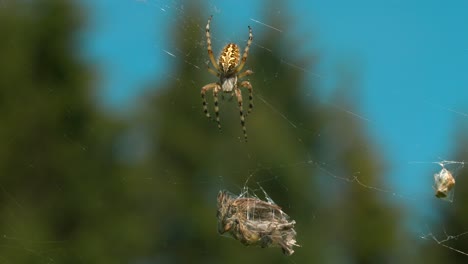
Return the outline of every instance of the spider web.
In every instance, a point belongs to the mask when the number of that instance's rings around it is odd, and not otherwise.
[[[462,238],[467,234],[463,230],[457,235],[446,235],[446,239],[439,239],[430,230],[426,218],[434,219],[435,225],[440,226],[440,217],[433,215],[431,207],[423,204],[432,204],[440,202],[434,196],[434,176],[443,166],[452,172],[457,182],[449,197],[440,201],[448,202],[445,207],[457,202],[455,193],[466,191],[457,185],[465,180],[457,178],[464,166],[464,161],[445,160],[438,157],[453,155],[447,153],[447,148],[431,150],[421,148],[420,155],[417,160],[425,159],[427,161],[415,161],[414,157],[397,156],[390,157],[391,169],[384,175],[379,176],[382,180],[378,186],[366,182],[366,176],[359,169],[351,173],[340,173],[337,165],[324,159],[312,157],[302,139],[310,136],[321,137],[308,129],[306,120],[293,120],[270,99],[267,87],[278,78],[282,78],[282,72],[272,76],[262,75],[261,69],[253,69],[255,73],[250,79],[255,80],[254,97],[256,107],[260,106],[270,110],[270,118],[277,118],[293,132],[297,141],[301,143],[306,154],[297,162],[269,165],[259,162],[247,171],[226,170],[220,175],[211,175],[201,183],[213,185],[213,176],[216,176],[216,185],[219,189],[226,188],[235,193],[242,193],[250,187],[254,192],[272,186],[279,188],[286,194],[292,191],[285,181],[282,171],[288,168],[311,168],[318,172],[319,176],[331,179],[327,184],[339,184],[338,182],[357,186],[364,191],[370,191],[385,199],[401,206],[410,208],[416,212],[409,216],[409,222],[417,222],[415,230],[424,225],[426,231],[420,238],[425,241],[434,241],[436,244],[463,255],[468,255],[467,249],[461,250],[447,245],[450,241]],[[427,97],[421,102],[419,97],[411,98],[404,102],[406,107],[400,112],[395,106],[379,107],[389,113],[391,117],[373,114],[371,109],[363,109],[358,105],[364,95],[348,95],[354,103],[350,105],[326,96],[331,91],[321,91],[322,104],[337,111],[345,118],[349,119],[370,131],[370,143],[381,140],[379,134],[385,126],[403,126],[416,115],[422,115],[427,118],[442,115],[447,120],[447,114],[454,114],[464,118],[468,115],[452,106],[451,102],[434,103]],[[324,70],[309,69],[301,65],[296,58],[277,55],[268,43],[257,43],[259,34],[278,34],[287,39],[295,32],[289,28],[269,24],[261,18],[255,15],[247,15],[249,24],[254,28],[254,39],[248,61],[260,50],[266,51],[272,57],[288,67],[289,71],[295,71],[304,73],[309,83],[321,83],[324,87],[334,82],[333,73],[328,73]],[[214,51],[219,50],[224,44],[234,40],[238,42],[246,40],[244,34],[233,27],[241,23],[226,24],[222,17],[225,7],[219,7],[215,4],[210,4],[210,11],[215,15],[212,24],[212,39]],[[185,55],[169,48],[160,48],[170,59],[182,60],[196,71],[208,76],[202,66],[208,59],[204,57],[197,57],[186,60]],[[201,39],[189,40],[195,43],[194,49],[204,48],[204,25],[200,24],[199,31]],[[382,92],[393,99],[400,98],[403,92],[398,90]],[[415,104],[425,110],[430,110],[428,115],[411,108]],[[247,119],[247,126],[255,121],[255,110]],[[238,178],[243,174],[246,182],[231,182],[233,178]],[[224,113],[235,110],[224,102]],[[415,140],[408,148],[418,146],[422,141]],[[302,91],[304,99],[310,97],[312,92]],[[184,183],[172,178],[171,184],[182,184]],[[193,105],[193,111],[199,111],[200,106]],[[220,24],[226,25],[227,29],[219,30]],[[287,202],[284,206],[289,207],[296,206]],[[445,140],[446,147],[453,143]],[[256,159],[250,152],[249,159]],[[169,78],[178,79],[169,75],[164,76]],[[439,165],[439,170],[431,165]],[[194,83],[194,88],[201,85]],[[467,122],[463,119],[458,122]],[[242,141],[240,134],[238,140]]]
[[[309,128],[310,120],[298,120],[290,117],[270,95],[268,88],[278,79],[284,78],[285,72],[278,72],[273,75],[264,74],[261,69],[251,69],[256,73],[248,79],[254,82],[254,110],[247,118],[247,128],[249,132],[249,144],[254,143],[259,136],[254,129],[254,124],[261,121],[257,113],[260,107],[269,113],[268,117],[279,121],[303,148],[296,161],[286,162],[265,161],[257,154],[246,150],[244,159],[252,161],[254,165],[245,170],[239,170],[234,167],[225,168],[218,174],[197,175],[196,179],[189,181],[175,177],[169,170],[164,176],[167,190],[177,192],[181,185],[194,185],[206,199],[214,201],[218,190],[226,189],[239,195],[248,191],[254,193],[265,193],[265,198],[273,200],[295,220],[295,215],[291,214],[300,205],[293,203],[294,186],[289,185],[285,172],[293,168],[308,176],[312,170],[321,189],[310,196],[323,197],[322,204],[333,203],[340,196],[344,186],[358,187],[360,193],[387,201],[413,211],[406,216],[410,228],[400,227],[408,233],[417,232],[414,236],[423,242],[450,250],[468,257],[468,249],[460,249],[450,243],[467,238],[467,224],[447,232],[442,210],[453,211],[458,202],[457,193],[466,192],[466,180],[459,176],[464,172],[464,156],[457,160],[446,160],[439,157],[452,157],[457,143],[447,132],[450,128],[449,121],[455,117],[455,123],[467,123],[467,111],[461,108],[454,100],[440,99],[431,93],[407,97],[403,88],[382,92],[390,101],[401,102],[398,98],[406,98],[401,104],[366,107],[361,106],[367,100],[367,104],[373,105],[375,99],[364,99],[372,92],[355,90],[356,94],[345,94],[352,104],[333,97],[337,69],[326,59],[323,68],[312,69],[302,66],[300,59],[283,54],[278,55],[270,43],[258,42],[264,34],[277,34],[283,39],[293,39],[307,28],[293,24],[271,24],[259,15],[258,9],[266,8],[257,3],[235,23],[229,23],[227,16],[229,11],[225,4],[208,3],[209,11],[201,16],[196,38],[182,40],[193,44],[192,50],[187,53],[177,49],[177,45],[169,37],[172,33],[164,27],[157,28],[158,35],[167,37],[166,41],[153,45],[165,67],[158,72],[157,80],[170,80],[179,86],[183,77],[173,72],[176,63],[182,62],[210,83],[214,80],[205,68],[207,56],[190,55],[205,49],[204,29],[207,15],[213,14],[212,29],[212,41],[215,54],[227,43],[233,41],[241,44],[242,49],[246,39],[246,24],[254,28],[254,39],[246,66],[261,51],[268,53],[274,60],[287,67],[288,72],[304,74],[308,84],[319,83],[322,91],[300,91],[304,101],[318,93],[323,106],[334,109],[340,117],[365,129],[370,139],[368,144],[382,144],[380,151],[392,153],[383,155],[389,169],[382,175],[378,175],[378,184],[363,172],[365,168],[357,168],[350,172],[343,172],[340,164],[336,164],[332,158],[313,155],[304,139],[325,137],[327,132],[318,132]],[[199,19],[187,12],[184,1],[140,0],[135,2],[156,13],[167,24],[180,24],[185,28]],[[54,263],[54,253],[50,253],[51,249],[59,248],[65,241],[35,241],[4,234],[2,247],[11,247],[37,256],[46,262]],[[408,123],[418,118],[429,120],[415,125],[421,135],[421,130],[429,132],[437,129],[436,140],[425,138],[419,139],[408,131],[403,132],[404,143],[394,142],[401,150],[395,150],[391,144],[381,143],[387,139],[383,132],[390,127],[406,128]],[[221,136],[244,145],[237,117],[236,105],[227,99],[221,103],[224,129]],[[457,183],[447,199],[441,200],[434,197],[434,174],[438,173],[441,167],[447,168],[454,176]],[[322,208],[309,208],[312,221],[327,215]],[[301,228],[305,224],[297,223],[298,243],[304,247],[295,254],[310,250],[307,246],[301,243]],[[3,195],[13,199],[20,209],[22,203],[1,186]],[[192,110],[202,116],[201,103],[191,105]],[[418,156],[408,156],[403,153],[412,148],[418,149]],[[149,177],[138,180],[151,184],[156,179]],[[197,91],[204,83],[193,82],[193,89]],[[285,10],[273,8],[273,12],[280,13]],[[384,115],[374,113],[385,109]],[[293,255],[287,262],[295,262]],[[324,229],[336,228],[331,224]],[[431,146],[435,140],[438,147]],[[178,96],[192,96],[185,93]],[[276,196],[269,196],[273,190]],[[305,184],[311,179],[303,179]],[[217,130],[213,123],[212,130]],[[231,121],[236,125],[229,125]]]

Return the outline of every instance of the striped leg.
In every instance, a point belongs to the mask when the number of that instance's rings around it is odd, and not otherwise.
[[[245,141],[247,142],[247,135],[245,123],[245,119],[243,111],[242,98],[242,94],[240,90],[241,89],[237,89],[239,88],[235,89],[235,92],[237,99],[239,107],[240,113],[241,124],[243,131]]]
[[[238,79],[244,78],[245,77],[254,73],[252,70],[247,70],[243,72],[238,75]]]
[[[206,116],[207,117],[211,119],[210,114],[209,114],[206,100],[205,96],[206,92],[212,89],[216,90],[216,87],[218,87],[218,84],[216,83],[211,83],[202,87],[201,92],[202,102],[203,106],[203,110]]]
[[[218,125],[218,128],[221,132],[221,127],[219,115],[218,97],[218,92],[222,89],[218,86],[217,85],[213,91],[214,101],[214,108],[216,117],[216,121]]]
[[[253,89],[251,83],[247,81],[244,81],[239,85],[246,88],[249,90],[249,108],[247,113],[250,114],[253,108]]]
[[[210,24],[212,17],[211,15],[206,26],[206,31],[207,45],[207,49],[209,57],[211,61],[216,70],[219,70],[219,66],[218,66],[214,57],[214,55],[212,49],[211,43],[210,28]]]
[[[240,72],[244,66],[246,62],[248,55],[250,46],[253,40],[253,36],[251,27],[249,25],[249,38],[242,57],[241,62],[235,71],[238,72]]]
[[[208,72],[216,76],[216,77],[220,77],[220,74],[214,70],[208,65],[210,64],[207,64],[207,68]]]

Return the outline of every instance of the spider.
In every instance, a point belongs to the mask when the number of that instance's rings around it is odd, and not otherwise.
[[[236,96],[240,111],[241,126],[242,126],[245,141],[247,141],[247,135],[245,123],[245,118],[243,109],[242,94],[239,87],[243,87],[249,89],[249,108],[247,114],[249,114],[253,107],[253,89],[251,84],[247,81],[238,82],[238,80],[254,73],[250,70],[248,70],[241,72],[247,60],[249,49],[253,39],[252,28],[249,25],[249,38],[241,59],[240,56],[240,49],[238,45],[234,43],[228,43],[222,50],[217,63],[214,57],[211,44],[210,27],[212,16],[210,16],[206,27],[207,49],[209,58],[214,68],[213,70],[207,63],[208,71],[219,78],[218,82],[210,83],[202,87],[201,92],[204,114],[211,119],[208,109],[205,97],[205,93],[210,90],[213,89],[214,105],[214,109],[219,130],[221,130],[221,126],[219,117],[218,96],[219,92],[229,93]]]

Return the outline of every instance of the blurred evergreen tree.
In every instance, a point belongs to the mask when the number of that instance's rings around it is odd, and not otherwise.
[[[39,0],[35,1],[4,1],[0,10],[0,59],[0,121],[0,216],[0,262],[13,263],[55,262],[62,263],[100,262],[236,263],[241,262],[276,263],[293,261],[299,263],[383,263],[415,263],[414,255],[407,252],[419,250],[398,227],[402,220],[402,211],[384,199],[385,194],[335,177],[351,178],[355,175],[368,186],[383,186],[384,166],[376,148],[363,132],[362,124],[343,111],[319,105],[316,93],[318,85],[305,80],[318,64],[313,56],[302,58],[297,51],[303,44],[271,30],[262,36],[254,25],[254,43],[245,68],[256,72],[249,78],[254,88],[255,106],[253,113],[247,117],[248,143],[243,142],[237,107],[229,98],[220,102],[222,133],[202,113],[200,90],[203,85],[217,80],[203,68],[207,57],[204,30],[208,16],[190,1],[174,26],[177,60],[173,75],[164,83],[156,85],[156,93],[148,97],[142,125],[149,152],[144,163],[119,162],[117,142],[122,142],[122,131],[126,126],[100,114],[91,100],[92,75],[76,54],[76,37],[81,25],[80,9],[70,1]],[[216,194],[221,188],[239,193],[248,178],[248,187],[257,188],[257,181],[279,205],[297,222],[298,242],[302,245],[292,257],[282,257],[280,249],[246,248],[237,241],[220,237],[216,232]],[[265,5],[266,23],[290,28],[283,8],[277,3]],[[355,91],[351,78],[345,74],[339,86],[336,100],[348,110],[352,110],[348,92]],[[215,54],[221,49],[221,37],[213,33]],[[222,32],[216,14],[212,23],[213,32]],[[428,261],[435,261],[430,252],[422,252]],[[284,11],[279,17],[270,7]],[[246,42],[238,42],[242,49]],[[458,191],[456,199],[463,199]],[[248,31],[245,23],[245,39]]]
[[[0,118],[1,122],[0,139],[0,263],[117,263],[134,253],[138,254],[140,238],[138,219],[131,214],[132,202],[126,198],[116,162],[114,143],[118,135],[117,130],[123,126],[98,113],[94,103],[91,99],[94,85],[90,69],[78,56],[78,34],[82,24],[81,9],[71,1],[51,0],[31,1],[1,1],[0,6]]]
[[[233,192],[239,192],[248,178],[250,188],[258,188],[258,182],[268,193],[297,222],[298,242],[303,246],[290,258],[297,263],[331,263],[335,262],[376,263],[389,262],[401,256],[401,232],[398,228],[401,212],[382,198],[382,194],[355,184],[345,184],[338,193],[323,184],[323,179],[333,186],[347,182],[330,177],[321,163],[326,156],[336,174],[351,176],[359,170],[361,179],[369,185],[380,185],[383,168],[377,151],[360,126],[349,120],[344,112],[337,112],[330,108],[319,106],[316,96],[317,84],[310,86],[305,78],[318,65],[313,56],[303,58],[297,51],[302,44],[270,30],[262,37],[253,26],[254,40],[245,69],[251,69],[256,73],[249,77],[254,89],[254,111],[247,117],[248,143],[243,142],[237,106],[227,98],[220,102],[220,113],[223,130],[218,132],[216,125],[204,116],[201,105],[200,90],[203,85],[217,80],[205,70],[204,62],[208,60],[204,30],[209,14],[187,2],[185,14],[173,29],[178,55],[174,73],[167,82],[157,85],[155,95],[151,96],[146,111],[150,150],[146,172],[155,176],[151,182],[140,180],[141,200],[149,201],[148,210],[154,217],[155,227],[151,236],[155,238],[156,256],[172,263],[240,263],[279,263],[289,260],[282,257],[279,249],[246,248],[236,241],[220,237],[216,232],[216,193],[225,188]],[[290,29],[290,21],[285,21],[286,9],[277,2],[265,6],[266,18],[264,23]],[[214,54],[221,50],[220,39],[225,38],[216,34],[222,26],[215,15],[211,24]],[[280,17],[268,7],[282,10]],[[341,90],[354,88],[344,83]],[[243,50],[246,43],[237,41]],[[212,114],[213,105],[210,101],[209,109]],[[293,65],[282,58],[295,61]],[[247,37],[247,25],[244,21],[245,31]]]
[[[360,98],[349,93],[357,93],[356,74],[343,66],[339,72],[339,80],[331,108],[325,113],[327,122],[324,126],[329,131],[323,138],[325,146],[324,156],[329,158],[333,176],[347,179],[330,191],[329,220],[322,224],[327,225],[332,225],[336,228],[330,228],[327,235],[334,245],[328,253],[335,256],[332,263],[346,262],[357,263],[402,263],[402,258],[404,263],[412,263],[413,256],[407,253],[408,237],[400,227],[403,220],[403,213],[396,205],[389,202],[391,193],[387,192],[383,186],[388,186],[389,182],[382,180],[386,169],[378,150],[365,133],[363,127],[368,122],[353,115],[354,103],[348,98]],[[334,255],[333,250],[340,253]]]

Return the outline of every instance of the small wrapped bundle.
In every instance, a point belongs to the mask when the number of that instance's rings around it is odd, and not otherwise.
[[[259,246],[263,248],[274,246],[281,247],[285,255],[289,256],[294,253],[293,246],[299,246],[295,241],[296,231],[294,230],[295,220],[289,220],[289,216],[265,194],[267,201],[264,201],[256,197],[249,197],[244,194],[237,196],[225,190],[218,192],[218,209],[217,213],[218,223],[218,232],[222,234],[226,233],[247,246]]]
[[[434,174],[435,187],[436,191],[435,196],[438,198],[447,198],[450,192],[453,188],[455,184],[455,180],[450,171],[449,172],[446,168],[442,168],[440,172],[436,174]]]

